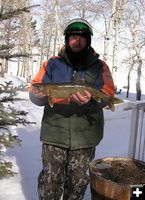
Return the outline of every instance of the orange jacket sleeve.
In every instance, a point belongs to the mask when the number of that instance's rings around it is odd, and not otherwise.
[[[48,61],[47,61],[43,62],[43,63],[40,69],[37,74],[36,74],[34,78],[31,82],[28,87],[28,91],[31,93],[33,93],[33,89],[32,84],[35,83],[41,83],[43,82],[43,78],[46,73],[46,67],[48,63]],[[52,97],[51,100],[53,103],[56,103],[69,104],[70,100],[68,99],[61,99]],[[42,96],[41,95],[39,96],[38,97],[38,98]]]
[[[114,96],[115,92],[115,89],[111,73],[109,68],[107,64],[103,61],[102,60],[103,66],[103,80],[104,84],[102,88],[101,87],[101,91],[105,93],[110,96]]]

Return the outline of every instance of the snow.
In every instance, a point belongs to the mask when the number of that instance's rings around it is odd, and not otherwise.
[[[40,135],[40,128],[42,115],[43,111],[43,107],[39,107],[30,102],[28,92],[25,91],[20,93],[21,97],[26,99],[23,101],[18,101],[14,103],[16,108],[28,112],[27,119],[29,121],[36,122],[36,124],[30,124],[26,126],[19,125],[15,127],[12,127],[13,132],[19,136],[22,141],[20,146],[15,146],[14,148],[6,150],[6,159],[13,162],[13,170],[18,173],[14,177],[4,178],[0,180],[1,184],[0,191],[0,200],[13,200],[11,199],[20,200],[37,200],[37,177],[41,169],[41,143],[39,139]],[[127,157],[128,153],[129,136],[130,130],[131,110],[123,111],[126,104],[125,95],[125,91],[116,96],[125,100],[124,103],[117,106],[115,112],[112,112],[109,110],[104,109],[105,119],[105,124],[104,137],[100,144],[96,147],[96,155],[95,159],[106,157],[118,156],[123,157]],[[1,82],[12,80],[17,85],[22,84],[26,84],[25,80],[19,77],[16,77],[8,74],[6,79],[0,79]],[[130,97],[131,100],[135,99],[134,95],[133,93]],[[84,200],[89,200],[89,195],[87,194]]]

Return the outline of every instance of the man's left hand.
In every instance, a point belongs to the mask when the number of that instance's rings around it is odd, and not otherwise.
[[[88,103],[91,99],[91,94],[87,91],[85,89],[84,94],[85,95],[80,94],[80,92],[76,92],[78,93],[72,95],[70,99],[71,102],[75,102],[79,104],[80,105],[82,105]]]

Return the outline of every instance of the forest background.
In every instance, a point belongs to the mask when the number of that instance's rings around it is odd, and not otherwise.
[[[144,87],[145,78],[144,74],[145,52],[145,0],[63,0],[18,0],[0,0],[0,76],[4,76],[5,73],[20,76],[26,78],[28,82],[37,72],[43,61],[54,55],[57,55],[58,50],[64,45],[63,31],[66,23],[72,18],[81,17],[89,21],[93,28],[94,34],[92,41],[92,45],[96,52],[100,53],[100,58],[107,62],[112,73],[116,88],[120,90],[123,88],[127,89],[127,96],[129,95],[129,91],[135,88],[136,96],[136,100],[141,100],[142,91]]]

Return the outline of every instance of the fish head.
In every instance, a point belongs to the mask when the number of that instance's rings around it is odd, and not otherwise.
[[[33,83],[32,85],[34,89],[41,90],[43,89],[41,88],[43,88],[41,83]]]
[[[43,92],[41,93],[45,94],[49,96],[50,92],[46,86],[46,84],[42,83],[33,83],[32,86],[37,90],[39,91],[37,92]]]

